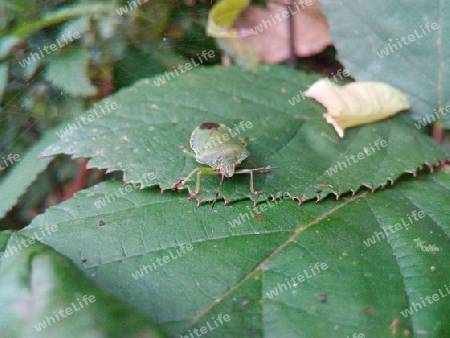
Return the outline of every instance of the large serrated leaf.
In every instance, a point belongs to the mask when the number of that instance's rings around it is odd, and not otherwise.
[[[323,10],[330,25],[330,35],[337,48],[340,60],[346,67],[354,78],[360,81],[383,81],[395,86],[406,94],[411,104],[414,117],[423,121],[423,125],[428,124],[436,119],[436,112],[439,107],[444,108],[446,126],[450,129],[450,115],[449,88],[450,69],[447,62],[450,57],[449,39],[445,38],[450,34],[450,12],[444,0],[431,3],[423,2],[394,1],[390,2],[378,0],[358,2],[322,0]],[[403,24],[398,24],[400,17]]]
[[[21,235],[31,237],[49,224],[57,224],[59,231],[41,240],[73,260],[99,285],[136,307],[155,321],[162,324],[173,336],[187,335],[209,324],[214,330],[208,330],[208,337],[344,337],[361,333],[368,337],[389,337],[395,332],[425,334],[429,337],[445,337],[450,335],[448,293],[445,287],[450,277],[450,216],[447,209],[450,196],[450,174],[439,173],[401,180],[394,186],[375,194],[365,192],[339,202],[328,200],[319,204],[307,203],[300,207],[282,200],[261,204],[254,209],[244,202],[227,206],[217,205],[213,213],[207,208],[193,208],[182,197],[174,198],[175,193],[159,194],[155,189],[125,192],[120,182],[106,182],[76,194],[74,198],[50,209],[43,215],[37,217],[29,227],[20,231]],[[440,292],[445,296],[416,310],[409,307]],[[230,316],[231,320],[215,327],[219,314]],[[96,201],[105,200],[105,206],[97,208]]]
[[[95,109],[88,112],[94,119],[89,123],[74,122],[74,132],[43,152],[46,156],[64,153],[79,157],[91,157],[90,166],[111,170],[123,170],[126,182],[142,182],[142,186],[158,185],[163,189],[169,189],[181,178],[187,176],[198,164],[179,149],[180,145],[188,147],[191,131],[202,122],[216,122],[238,127],[241,120],[250,121],[253,127],[240,132],[250,138],[248,149],[252,152],[245,166],[252,167],[275,166],[281,168],[269,174],[256,174],[255,181],[256,189],[265,190],[267,195],[287,192],[301,200],[315,198],[318,187],[322,191],[321,198],[332,192],[339,195],[350,190],[356,191],[363,185],[375,189],[395,179],[404,172],[415,172],[422,164],[433,165],[449,156],[428,137],[417,130],[405,116],[398,116],[389,120],[350,130],[344,140],[340,140],[333,130],[322,118],[324,110],[321,105],[308,98],[296,105],[291,105],[288,100],[305,90],[316,80],[316,76],[299,74],[285,67],[260,67],[254,72],[244,72],[238,67],[216,67],[208,69],[193,70],[163,85],[160,78],[146,79],[100,103]],[[221,194],[227,200],[236,200],[249,196],[248,178],[236,176],[225,181]],[[204,200],[212,200],[218,187],[219,177],[202,177],[201,196]],[[368,150],[362,160],[338,164]],[[379,142],[385,140],[389,145],[384,148],[379,146]],[[192,193],[195,185],[191,181],[187,186]],[[260,200],[266,198],[260,195],[251,199]],[[153,179],[144,179],[145,175]]]
[[[4,232],[0,234],[0,283],[2,287],[0,291],[0,337],[137,337],[165,337],[161,330],[136,311],[114,299],[85,278],[81,272],[66,258],[35,240],[15,233]],[[58,226],[53,224],[34,232],[35,238],[41,239],[46,236],[55,235],[58,231]],[[8,238],[8,245],[3,245]]]

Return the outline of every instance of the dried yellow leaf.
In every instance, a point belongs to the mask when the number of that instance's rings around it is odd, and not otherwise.
[[[389,117],[401,111],[409,109],[410,105],[408,99],[398,90],[387,84],[379,82],[356,82],[350,83],[344,86],[338,86],[332,83],[327,79],[321,79],[316,82],[305,92],[305,96],[312,98],[322,104],[328,110],[324,117],[328,123],[332,124],[339,136],[343,138],[345,129],[356,126],[372,123]]]

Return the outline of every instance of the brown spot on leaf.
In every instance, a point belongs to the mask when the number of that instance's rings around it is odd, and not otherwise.
[[[262,216],[258,214],[254,214],[253,216],[255,220],[261,222],[263,220]]]
[[[369,315],[373,314],[375,311],[375,309],[371,307],[368,307],[364,309],[364,314]]]

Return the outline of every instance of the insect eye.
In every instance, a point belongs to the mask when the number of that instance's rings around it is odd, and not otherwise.
[[[200,129],[204,130],[217,129],[220,127],[220,124],[209,122],[205,122],[207,123],[202,123],[199,128]]]

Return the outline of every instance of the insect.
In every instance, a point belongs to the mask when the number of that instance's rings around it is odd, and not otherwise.
[[[190,143],[193,153],[183,147],[181,147],[186,154],[195,157],[196,161],[211,167],[199,167],[195,169],[185,178],[178,181],[173,187],[178,189],[189,181],[194,174],[196,174],[196,186],[195,193],[190,195],[189,199],[196,198],[198,207],[200,203],[199,195],[200,191],[200,178],[201,174],[222,174],[220,184],[215,196],[211,209],[212,210],[215,204],[225,177],[231,177],[235,174],[241,174],[245,173],[250,175],[250,192],[254,194],[264,194],[264,191],[255,191],[253,180],[253,172],[265,173],[269,173],[271,169],[276,169],[278,168],[268,166],[263,168],[249,169],[236,169],[237,166],[251,154],[245,147],[245,142],[237,137],[237,133],[222,124],[208,122],[202,124],[194,129],[190,139]]]

